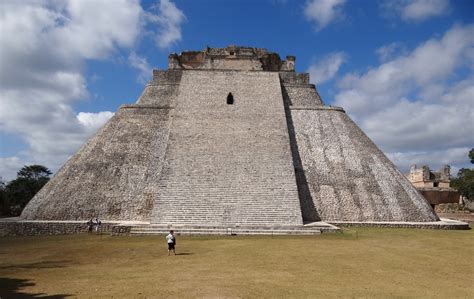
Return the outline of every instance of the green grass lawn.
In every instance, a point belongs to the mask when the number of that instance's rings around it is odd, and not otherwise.
[[[403,297],[474,298],[474,231],[451,231],[396,229],[360,229],[346,230],[341,234],[330,234],[317,236],[249,237],[177,237],[177,256],[167,256],[165,236],[145,237],[119,237],[87,235],[0,238],[0,298],[7,298],[26,295],[44,298],[78,297],[85,298],[145,298],[168,297],[179,298],[202,297],[304,297],[308,298],[349,297],[367,297],[378,298]]]

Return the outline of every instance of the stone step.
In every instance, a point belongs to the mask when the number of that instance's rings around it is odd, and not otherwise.
[[[321,230],[317,229],[306,229],[298,230],[294,229],[290,230],[269,230],[247,229],[183,229],[176,229],[174,234],[181,235],[317,235],[321,234]],[[146,229],[136,229],[132,228],[130,235],[165,235],[169,233],[169,229],[161,229],[157,228],[153,229],[150,228]]]
[[[196,224],[173,224],[171,225],[162,223],[154,224],[156,223],[148,224],[138,224],[130,225],[134,228],[150,228],[165,229],[169,230],[171,229],[175,230],[180,229],[229,229],[227,228],[236,229],[274,229],[289,230],[294,229],[298,230],[303,229],[309,229],[318,228],[316,229],[331,228],[336,229],[338,228],[325,222],[316,222],[301,226],[279,225],[260,225],[262,224],[254,225],[228,225]]]
[[[335,232],[340,230],[336,227],[324,222],[315,222],[300,226],[295,226],[281,225],[269,226],[268,223],[258,223],[251,225],[236,226],[234,225],[203,225],[202,223],[190,224],[182,224],[170,226],[166,224],[158,224],[136,225],[130,226],[130,235],[164,235],[168,234],[170,230],[174,230],[177,235],[318,235],[324,232]]]
[[[301,231],[322,230],[330,230],[330,229],[334,230],[334,228],[326,227],[314,227],[308,228],[304,227],[298,228],[281,228],[275,227],[275,228],[259,226],[251,227],[210,227],[188,226],[186,227],[174,227],[170,228],[166,227],[132,227],[132,231],[163,231],[168,232],[171,230],[177,231],[192,230],[219,230],[223,231],[234,230],[251,230],[280,231]]]

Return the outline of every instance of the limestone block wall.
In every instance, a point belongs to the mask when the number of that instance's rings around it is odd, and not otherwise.
[[[439,220],[428,203],[421,195],[373,143],[343,111],[329,107],[320,108],[290,109],[298,151],[307,185],[315,212],[311,217],[316,217],[324,221],[411,221],[426,222]]]
[[[182,74],[182,70],[160,70],[154,69],[153,72],[153,77],[151,81],[149,83],[150,85],[167,84],[179,84],[181,79]]]
[[[160,70],[154,70],[152,80],[146,85],[144,90],[141,95],[137,101],[137,104],[144,105],[151,105],[163,107],[173,107],[178,93],[179,83],[181,79],[182,72],[178,70],[170,70],[166,71]]]
[[[21,215],[22,219],[86,220],[96,216],[108,220],[148,220],[157,191],[157,185],[168,137],[169,127],[170,109],[162,109],[150,106],[131,105],[122,107],[111,120],[73,156],[28,204]]]
[[[58,235],[71,234],[84,233],[88,232],[88,226],[85,221],[0,221],[0,237],[15,236],[26,236],[49,235]],[[108,233],[112,232],[113,228],[117,227],[119,223],[111,222],[102,222],[99,232],[93,231],[92,234],[103,233]],[[119,230],[117,228],[113,230]]]
[[[421,190],[419,190],[420,192],[423,196],[430,204],[435,205],[446,203],[459,203],[459,201],[460,193],[457,191],[453,189],[447,188],[449,189],[433,188],[425,188]]]
[[[137,102],[137,104],[146,105],[155,105],[163,107],[168,107],[168,108],[172,107],[173,103],[175,102],[178,91],[179,85],[177,84],[162,84],[158,85],[147,85],[144,90]]]
[[[255,225],[295,225],[302,224],[302,220],[294,174],[282,96],[278,73],[263,72],[223,71],[194,71],[183,72],[163,169],[151,219],[153,223],[167,224],[224,225],[228,224]],[[226,99],[230,91],[234,96],[234,105],[228,105]]]
[[[255,70],[253,71],[263,70],[262,66],[262,62],[256,59],[234,59],[231,58],[227,59],[208,59],[204,60],[201,64],[197,65],[193,64],[188,66],[186,63],[182,63],[182,67],[186,69],[197,69],[220,70]]]
[[[309,80],[308,74],[288,73],[281,72],[280,77],[282,92],[285,108],[288,129],[296,181],[300,203],[302,215],[304,222],[308,222],[321,221],[317,213],[311,195],[303,167],[296,140],[295,130],[290,110],[292,108],[298,107],[309,108],[322,107],[323,103],[314,85],[308,84]]]
[[[288,106],[297,107],[315,107],[324,105],[317,91],[316,90],[314,85],[310,84],[282,84],[282,91],[284,99]]]
[[[279,72],[279,76],[282,84],[292,84],[305,85],[309,84],[309,74],[307,73],[284,72],[283,72]]]

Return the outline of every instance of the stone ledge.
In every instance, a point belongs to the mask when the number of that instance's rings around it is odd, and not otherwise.
[[[49,235],[59,235],[83,233],[88,232],[87,220],[77,221],[58,221],[36,220],[20,220],[17,218],[6,218],[4,219],[0,219],[0,237],[13,236],[26,236]],[[102,221],[100,232],[104,233],[108,233],[112,232],[113,228],[118,225],[142,225],[147,223],[145,222],[129,221]]]
[[[152,81],[148,82],[145,86],[145,88],[149,86],[155,86],[168,85],[172,85],[179,86],[180,84],[181,83],[176,83],[160,82],[155,82]]]
[[[335,225],[339,227],[362,227],[385,228],[405,228],[428,229],[456,230],[466,230],[470,229],[469,225],[468,223],[449,219],[441,218],[441,221],[431,222],[356,222],[334,221],[326,221],[329,223]]]
[[[172,106],[167,105],[161,106],[157,105],[141,104],[124,104],[120,106],[119,109],[174,109],[174,107]]]
[[[314,89],[317,87],[313,84],[307,84],[303,83],[299,84],[289,83],[283,83],[281,84],[285,87],[298,88],[309,88]]]
[[[294,107],[290,106],[289,109],[292,110],[325,110],[336,111],[345,113],[345,111],[342,107],[332,106],[327,106],[309,107]]]
[[[262,226],[246,226],[232,227],[222,226],[156,225],[141,221],[102,221],[100,232],[105,233],[109,233],[116,236],[125,235],[150,235],[163,234],[172,229],[180,234],[193,235],[274,235],[282,234],[287,235],[305,235],[323,233],[339,231],[339,227],[361,227],[394,228],[436,229],[453,230],[463,230],[470,229],[468,223],[449,219],[442,218],[441,221],[433,222],[346,222],[334,221],[309,223],[302,226],[276,226],[272,227]],[[6,218],[0,220],[0,237],[13,236],[63,235],[68,234],[86,233],[88,230],[87,221],[57,221],[35,220],[18,220],[18,218]]]
[[[119,225],[114,227],[111,234],[117,236],[129,235],[133,236],[150,235],[160,235],[167,234],[170,230],[174,230],[177,235],[318,235],[322,233],[330,233],[340,231],[339,227],[323,222],[315,222],[299,226],[284,225],[272,226],[245,225],[239,226],[232,225],[226,226],[186,225],[173,225],[159,224],[137,225]]]
[[[235,69],[215,68],[208,68],[210,69],[203,68],[199,69],[199,68],[194,69],[188,68],[182,69],[172,69],[170,70],[183,71],[199,71],[212,72],[216,71],[235,72],[255,72],[276,73],[295,73],[294,71],[290,71],[284,70],[285,71],[277,70],[264,70],[244,69]],[[173,84],[171,83],[164,83],[167,84]],[[228,59],[231,61],[234,59]],[[160,83],[156,85],[160,85],[162,83]],[[181,83],[177,83],[178,86]],[[152,84],[150,83],[152,82],[148,83],[146,84]]]

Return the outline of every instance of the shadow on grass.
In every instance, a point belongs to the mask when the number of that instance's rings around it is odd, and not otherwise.
[[[0,277],[0,298],[40,298],[55,299],[59,299],[68,297],[73,295],[65,294],[49,295],[42,293],[34,293],[30,294],[21,292],[20,289],[26,287],[33,286],[36,284],[31,281],[27,279],[17,279],[2,277]]]
[[[193,253],[190,253],[185,252],[181,253],[176,253],[176,255],[193,255]]]
[[[67,266],[72,262],[67,260],[62,260],[60,261],[44,261],[32,263],[22,264],[16,264],[12,265],[0,266],[0,269],[46,269],[59,268],[63,268]]]

